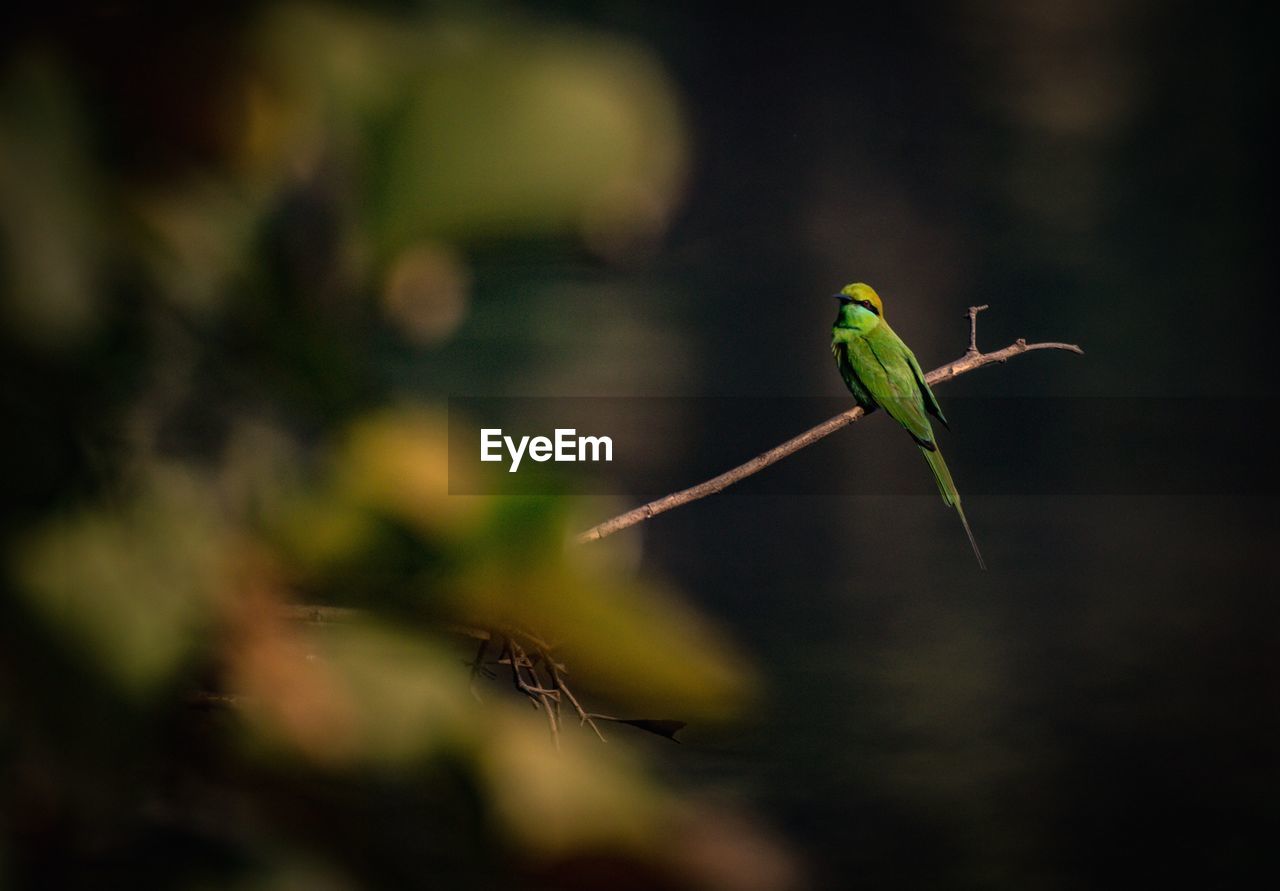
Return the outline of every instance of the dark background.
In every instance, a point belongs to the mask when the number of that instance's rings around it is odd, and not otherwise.
[[[876,286],[894,325],[928,369],[960,356],[966,345],[965,307],[985,303],[978,343],[992,349],[1020,338],[1080,343],[1086,354],[1032,353],[938,388],[952,428],[940,438],[991,572],[977,572],[956,519],[928,489],[928,475],[904,434],[876,415],[737,487],[619,534],[641,574],[669,580],[738,643],[760,696],[735,723],[689,727],[684,746],[654,746],[646,756],[661,781],[754,815],[815,887],[1090,887],[1172,880],[1232,886],[1275,869],[1277,738],[1276,483],[1270,430],[1274,286],[1271,240],[1275,52],[1256,4],[969,1],[745,10],[709,3],[488,3],[473,14],[513,29],[569,26],[639,46],[669,76],[689,154],[683,186],[663,230],[612,252],[561,230],[444,232],[468,273],[466,315],[426,346],[365,313],[332,312],[333,250],[359,226],[342,222],[350,170],[378,170],[378,152],[355,156],[272,193],[257,262],[272,310],[198,324],[175,346],[149,329],[129,264],[114,270],[109,331],[51,356],[13,333],[4,357],[8,533],[96,492],[127,460],[108,448],[107,471],[64,442],[109,442],[164,345],[216,359],[162,414],[159,451],[183,461],[209,461],[246,405],[269,414],[306,444],[357,412],[410,399],[442,404],[450,396],[692,397],[664,403],[689,434],[676,445],[657,437],[674,423],[632,419],[631,443],[651,441],[655,464],[679,487],[710,477],[815,423],[791,397],[844,397],[827,348],[833,291],[856,279]],[[239,171],[218,127],[216,84],[238,70],[260,8],[242,3],[197,20],[164,21],[128,5],[25,16],[3,40],[8,59],[32,46],[53,47],[86,103],[95,159],[117,184],[168,182],[205,169]],[[584,527],[659,491],[624,477],[572,515]],[[414,28],[450,18],[457,7],[378,4],[373,15]],[[766,397],[744,413],[720,397]]]

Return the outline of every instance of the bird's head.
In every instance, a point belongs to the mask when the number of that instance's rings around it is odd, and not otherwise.
[[[846,286],[833,296],[840,302],[837,318],[834,325],[835,329],[850,331],[854,333],[865,333],[878,325],[883,318],[884,311],[881,297],[866,283],[854,283]]]

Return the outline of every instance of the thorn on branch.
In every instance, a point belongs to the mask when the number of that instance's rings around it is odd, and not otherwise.
[[[966,314],[969,320],[970,326],[970,332],[969,343],[967,354],[972,355],[979,355],[980,353],[977,344],[976,336],[977,317],[980,312],[989,309],[989,305],[970,306]]]

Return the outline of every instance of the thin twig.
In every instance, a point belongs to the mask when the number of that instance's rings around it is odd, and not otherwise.
[[[855,406],[730,470],[695,486],[667,495],[602,522],[577,535],[575,541],[580,544],[597,540],[640,523],[652,517],[716,493],[760,471],[863,417],[865,412],[861,406]],[[987,306],[970,307],[970,348],[962,358],[930,371],[925,380],[932,386],[990,364],[1003,363],[1012,357],[1035,350],[1063,350],[1082,355],[1084,351],[1077,345],[1057,342],[1029,343],[1020,338],[1008,347],[991,353],[979,353],[976,344],[976,316]]]
[[[511,667],[514,686],[531,700],[535,708],[545,704],[548,699],[558,698],[558,691],[542,687],[534,665],[521,646],[508,636],[505,640],[503,652],[507,655]],[[526,671],[531,682],[524,680]],[[505,661],[500,656],[499,663]]]
[[[969,346],[967,351],[967,355],[981,355],[977,345],[977,315],[982,311],[989,309],[989,305],[980,305],[978,306],[970,306],[966,312],[970,325],[970,333]]]
[[[554,700],[548,696],[543,695],[543,703],[548,720],[550,733],[556,750],[559,751],[561,747],[560,738],[560,719],[558,698]]]
[[[602,742],[607,740],[592,717],[583,707],[565,682],[561,673],[566,670],[564,666],[551,659],[549,655],[544,652],[544,662],[550,675],[554,687],[562,692],[579,716],[580,726],[584,724],[589,725]]]

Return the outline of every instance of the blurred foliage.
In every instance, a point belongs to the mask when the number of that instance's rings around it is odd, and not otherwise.
[[[377,373],[377,351],[389,340],[426,355],[455,336],[476,301],[471,253],[478,244],[569,242],[607,262],[636,256],[663,230],[682,193],[688,141],[672,84],[640,45],[515,15],[379,13],[315,4],[238,5],[164,22],[126,4],[37,23],[6,45],[0,68],[0,308],[7,443],[0,643],[0,883],[344,888],[513,881],[524,887],[778,887],[788,880],[787,860],[742,817],[686,799],[653,779],[624,739],[604,746],[570,720],[554,746],[544,717],[496,684],[471,697],[465,660],[474,644],[450,627],[529,627],[556,644],[583,695],[630,713],[712,720],[730,716],[747,691],[739,658],[671,592],[600,550],[587,557],[569,547],[569,504],[558,497],[450,497],[442,388],[405,403]],[[299,621],[296,603],[357,608],[336,624]]]
[[[206,507],[212,493],[178,472],[158,473],[143,482],[138,495],[126,504],[92,509],[53,523],[14,546],[13,570],[18,590],[26,594],[42,621],[96,664],[96,670],[132,695],[152,694],[178,670],[211,620],[214,596],[224,585],[220,565],[228,544],[219,518]]]
[[[721,5],[546,0],[221,3],[166,11],[134,0],[57,0],[11,9],[0,32],[0,804],[0,887],[269,887],[774,888],[797,883],[794,865],[740,804],[750,800],[804,857],[810,887],[1089,887],[1160,882],[1248,885],[1273,867],[1277,524],[1256,409],[1267,404],[1273,309],[1268,194],[1275,58],[1264,5],[1034,0],[783,5],[726,13]],[[956,432],[945,447],[994,570],[978,576],[937,497],[793,497],[788,478],[916,492],[920,460],[877,418],[719,496],[576,551],[567,536],[613,508],[480,485],[487,497],[448,496],[444,396],[751,396],[728,428],[722,410],[604,411],[596,417],[682,483],[718,472],[805,426],[792,395],[846,397],[823,345],[833,284],[873,282],[893,305],[893,323],[928,365],[964,349],[963,306],[990,303],[979,343],[1046,338],[1083,343],[1085,361],[1030,360],[958,379],[941,395]],[[508,665],[469,695],[475,639],[445,629],[486,622],[539,624],[587,705],[618,717],[689,719],[684,747],[614,722],[603,745],[566,710],[557,755],[545,713],[514,693]],[[732,626],[775,694],[764,708],[742,709],[756,679],[667,579]],[[1187,374],[1191,307],[1210,308],[1234,344]]]

